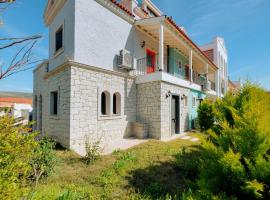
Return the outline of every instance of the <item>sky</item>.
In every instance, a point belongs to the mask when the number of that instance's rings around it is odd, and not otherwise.
[[[162,12],[168,16],[172,16],[179,26],[184,26],[188,34],[196,44],[201,45],[208,43],[217,36],[224,37],[229,61],[228,65],[229,69],[229,75],[231,80],[247,79],[260,84],[266,89],[270,91],[270,0],[151,0],[158,6]],[[48,56],[48,31],[43,22],[43,14],[46,4],[46,0],[17,0],[17,2],[8,9],[0,18],[4,21],[4,25],[0,27],[0,37],[22,37],[40,33],[43,37],[39,42],[34,50],[35,56],[40,59],[46,59]],[[16,74],[0,81],[0,91],[11,91],[32,92],[33,84],[33,76],[32,69],[28,71]],[[12,55],[13,52],[8,51],[0,53],[0,63],[7,63],[8,58]]]

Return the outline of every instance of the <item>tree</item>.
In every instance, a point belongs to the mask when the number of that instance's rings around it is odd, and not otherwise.
[[[1,63],[0,64],[0,80],[8,77],[14,74],[19,72],[28,70],[34,67],[32,66],[42,60],[34,58],[33,54],[33,50],[37,42],[42,36],[40,35],[33,35],[31,36],[22,37],[6,38],[0,38],[0,53],[6,50],[12,49],[15,53],[7,64]],[[0,15],[13,3],[16,1],[14,0],[0,0]]]
[[[25,187],[27,183],[29,175],[31,171],[31,166],[30,162],[34,155],[34,149],[37,147],[38,143],[35,139],[37,133],[28,133],[28,127],[22,125],[14,126],[15,120],[7,115],[0,117],[0,199],[18,199],[22,196],[24,191],[20,189]]]
[[[197,182],[199,187],[199,190],[210,196],[223,194],[231,199],[235,198],[240,199],[270,199],[270,98],[268,94],[259,87],[248,83],[235,95],[229,94],[223,99],[215,103],[211,108],[214,108],[214,112],[210,109],[213,116],[214,114],[215,124],[208,131],[208,140],[203,143],[201,152],[200,161],[199,177]]]

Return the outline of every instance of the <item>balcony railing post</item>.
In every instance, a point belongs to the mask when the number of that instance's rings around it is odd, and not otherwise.
[[[215,88],[218,98],[220,95],[220,77],[219,68],[215,73]]]
[[[192,49],[190,49],[189,54],[189,61],[190,75],[190,81],[193,82],[193,61],[192,63],[193,60],[192,56],[193,58],[193,54]]]
[[[164,57],[163,59],[164,53],[164,28],[163,24],[160,24],[159,31],[159,56],[158,58],[159,64],[158,68],[159,66],[159,71],[163,71],[164,69]]]

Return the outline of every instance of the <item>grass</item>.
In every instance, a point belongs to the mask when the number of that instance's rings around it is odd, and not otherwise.
[[[78,155],[70,151],[57,151],[59,162],[54,173],[49,178],[42,180],[38,186],[32,189],[33,199],[51,200],[52,199],[138,199],[165,199],[169,195],[173,197],[180,197],[182,192],[188,189],[184,175],[178,166],[176,160],[177,156],[182,148],[192,149],[199,144],[186,140],[179,139],[169,142],[164,142],[152,140],[146,143],[136,146],[125,151],[116,151],[112,154],[107,156],[102,156],[100,160],[91,165],[86,165]],[[201,135],[192,133],[191,135],[201,138]]]

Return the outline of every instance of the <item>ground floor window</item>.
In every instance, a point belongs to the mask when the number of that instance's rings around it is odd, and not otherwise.
[[[196,107],[196,97],[193,96],[192,101],[192,106],[195,107]]]
[[[114,93],[113,98],[113,114],[117,114],[117,115],[121,114],[121,95],[117,92],[118,93]]]
[[[50,98],[50,111],[51,115],[58,115],[58,93],[57,91],[53,91],[52,93],[51,91]]]
[[[110,96],[109,92],[105,91],[101,93],[101,114],[104,115],[109,115],[110,113]]]

